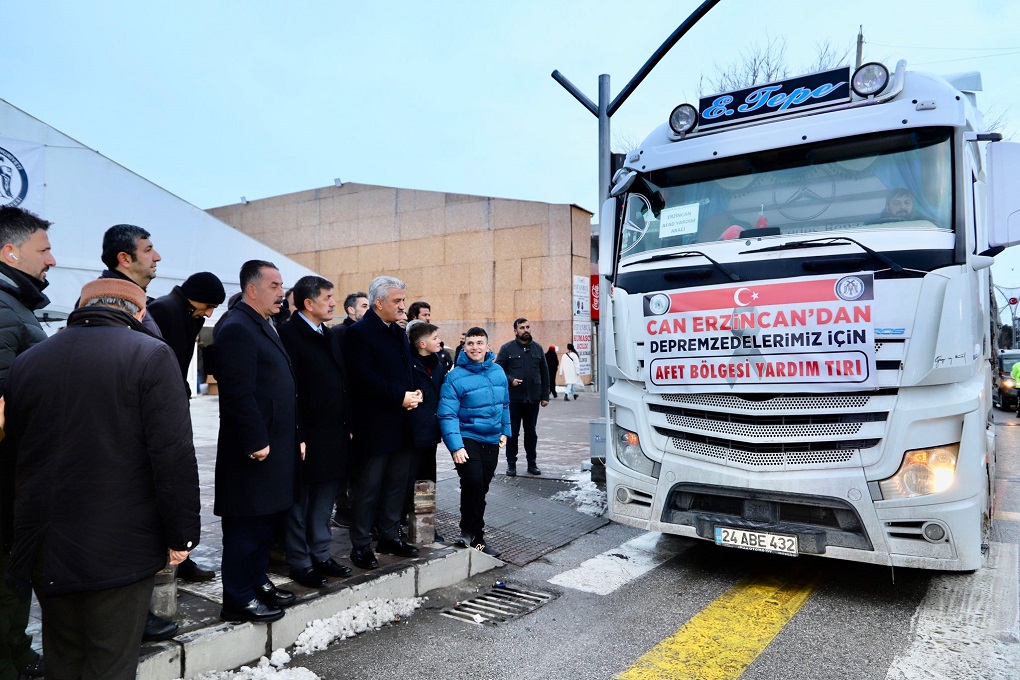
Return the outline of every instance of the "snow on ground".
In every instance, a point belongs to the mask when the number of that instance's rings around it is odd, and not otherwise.
[[[412,614],[421,605],[425,598],[369,599],[326,619],[317,619],[309,623],[299,636],[294,647],[294,655],[307,654],[326,649],[332,642],[349,638],[366,631],[378,629],[389,623],[397,621]],[[262,657],[256,666],[242,666],[238,671],[214,672],[198,676],[195,680],[320,680],[319,676],[304,667],[284,668],[293,659],[284,649],[274,651],[271,658]]]
[[[572,489],[559,492],[552,496],[552,500],[570,503],[580,512],[595,517],[602,516],[607,510],[607,495],[605,490],[600,488],[590,480],[590,473],[580,473],[571,477],[575,485]]]

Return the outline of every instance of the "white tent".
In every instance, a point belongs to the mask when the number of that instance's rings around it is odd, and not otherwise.
[[[0,99],[0,205],[19,205],[54,223],[48,232],[57,264],[47,275],[50,285],[45,291],[52,303],[47,309],[63,319],[72,308],[84,283],[97,277],[104,267],[100,260],[102,237],[108,227],[121,223],[135,224],[149,231],[162,260],[158,265],[157,276],[146,292],[153,297],[164,295],[194,272],[211,271],[223,281],[228,297],[239,290],[238,275],[242,262],[252,259],[270,260],[278,266],[287,287],[303,276],[315,273],[217,219],[202,210]],[[218,309],[216,319],[225,309],[225,304]]]

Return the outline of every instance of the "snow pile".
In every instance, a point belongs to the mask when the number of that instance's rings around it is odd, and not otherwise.
[[[324,650],[333,641],[346,639],[363,632],[379,629],[386,624],[410,615],[422,604],[424,598],[400,598],[384,600],[379,599],[362,602],[327,619],[317,619],[309,623],[299,636],[294,647],[294,656]]]
[[[553,500],[570,503],[581,513],[595,517],[602,516],[607,510],[607,495],[605,490],[600,488],[588,478],[574,478],[575,485],[572,489],[559,492],[552,497]]]
[[[381,628],[388,623],[396,621],[413,613],[426,598],[400,598],[396,599],[376,599],[360,603],[327,619],[318,619],[309,623],[299,636],[294,647],[294,654],[308,654],[326,649],[332,641],[346,639],[360,633]],[[320,680],[319,676],[305,668],[284,668],[291,660],[291,656],[283,648],[273,652],[271,658],[262,657],[255,667],[243,666],[238,671],[214,672],[198,676],[195,680]]]
[[[220,672],[214,672],[198,676],[195,680],[320,680],[320,676],[305,668],[283,668],[292,658],[282,648],[274,651],[271,658],[262,657],[255,667],[243,666],[238,671]]]

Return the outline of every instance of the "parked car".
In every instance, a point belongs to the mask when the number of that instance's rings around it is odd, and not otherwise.
[[[993,382],[992,401],[995,408],[1017,410],[1017,386],[1011,375],[1012,368],[1020,359],[1020,350],[1004,350],[999,353],[996,362],[996,366],[992,376]]]

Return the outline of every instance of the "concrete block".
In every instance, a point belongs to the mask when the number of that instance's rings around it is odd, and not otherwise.
[[[539,257],[543,255],[542,224],[534,224],[527,226],[503,229],[493,232],[493,254],[496,261],[517,257],[521,258],[534,257]]]
[[[414,566],[409,566],[398,571],[385,574],[351,587],[353,602],[361,602],[372,599],[412,598],[416,596],[416,570]]]
[[[521,259],[521,284],[520,288],[524,290],[539,290],[543,288],[543,260],[546,258],[538,257],[532,257]]]
[[[491,230],[491,216],[490,199],[475,197],[467,197],[468,200],[460,201],[452,201],[448,198],[446,207],[445,230],[447,234],[484,230]]]
[[[351,588],[343,588],[339,590],[288,608],[284,617],[270,625],[269,634],[270,650],[291,647],[308,624],[317,619],[325,619],[331,617],[337,613],[356,604],[359,600],[355,599]]]
[[[397,240],[394,213],[376,216],[361,216],[357,223],[357,241],[359,245],[382,243],[389,243]]]
[[[543,313],[543,321],[572,321],[573,309],[572,289],[565,286],[541,290],[541,305]]]
[[[497,258],[494,262],[494,286],[496,290],[505,295],[522,287],[522,267],[521,260],[515,257],[513,258]]]
[[[290,258],[314,271],[321,273],[320,264],[320,251],[314,251],[316,252],[300,253],[294,253],[289,256]]]
[[[339,285],[339,281],[332,277],[338,277],[342,273],[350,273],[356,271],[357,257],[358,252],[356,247],[349,248],[337,248],[320,251],[319,261],[320,267],[319,271],[336,285]]]
[[[445,233],[446,213],[444,206],[410,212],[396,212],[396,225],[398,236],[401,240],[414,240],[431,237],[440,237]]]
[[[572,294],[572,279],[571,268],[572,258],[568,255],[560,256],[548,256],[541,258],[542,268],[541,280],[543,289],[565,289]]]
[[[390,242],[362,245],[357,248],[357,262],[356,267],[357,271],[368,274],[367,278],[370,282],[375,276],[386,274],[396,275],[400,265],[399,254],[399,244]]]
[[[544,229],[544,248],[546,253],[550,255],[570,255],[572,247],[572,233],[571,210],[570,206],[562,205],[548,205],[548,219]]]
[[[523,317],[535,322],[544,319],[542,307],[542,291],[538,290],[519,290],[514,292],[514,301],[515,317]]]
[[[477,550],[468,550],[470,563],[468,577],[471,577],[477,574],[482,573],[505,566],[505,563],[497,558],[485,554]]]
[[[355,219],[324,222],[318,227],[319,249],[326,250],[357,247],[358,226]]]
[[[396,200],[396,209],[398,213],[418,212],[445,207],[447,200],[447,194],[441,192],[407,189],[397,189]]]
[[[476,231],[445,235],[445,264],[464,264],[472,262],[489,262],[493,260],[493,247],[492,232],[486,231]]]
[[[386,187],[375,187],[353,194],[357,197],[359,220],[372,217],[387,216],[392,219],[396,212],[396,201],[397,189]]]
[[[182,677],[183,672],[182,659],[182,646],[174,642],[148,644],[143,647],[135,680],[174,680]]]
[[[321,223],[320,214],[320,201],[314,199],[297,203],[296,208],[296,223],[297,228],[316,227]]]
[[[492,261],[486,262],[473,262],[469,263],[469,274],[472,290],[479,292],[491,292],[495,290],[495,273],[496,263]]]
[[[184,667],[183,677],[187,678],[213,671],[228,669],[255,662],[262,656],[267,654],[268,628],[267,624],[225,624],[203,629],[180,636],[176,639],[183,645]]]
[[[470,564],[469,549],[456,549],[450,554],[420,564],[417,568],[417,595],[421,596],[433,590],[451,586],[468,578]]]
[[[472,292],[465,295],[466,299],[463,305],[463,314],[470,318],[490,318],[493,307],[493,294],[491,291],[487,292]]]
[[[548,219],[548,204],[544,203],[506,199],[492,199],[493,229],[498,230],[515,228],[527,225],[544,224]]]
[[[408,240],[402,237],[399,243],[399,259],[403,267],[432,267],[446,264],[445,238],[442,236],[431,238],[419,238]]]

